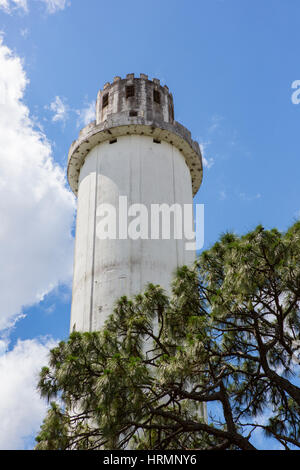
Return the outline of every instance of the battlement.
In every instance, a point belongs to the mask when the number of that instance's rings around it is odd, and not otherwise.
[[[130,118],[139,117],[143,118],[147,121],[154,121],[159,120],[173,124],[174,120],[174,110],[173,97],[166,85],[162,86],[159,79],[155,78],[149,81],[148,75],[141,73],[139,78],[135,77],[133,73],[127,75],[124,79],[116,75],[112,83],[107,82],[98,93],[96,107],[96,124],[103,122],[110,116],[114,114],[125,114]]]
[[[107,141],[116,142],[118,137],[129,135],[141,135],[151,137],[155,143],[167,142],[175,147],[182,153],[189,168],[191,176],[193,195],[197,192],[201,184],[203,174],[202,157],[198,142],[193,141],[190,131],[181,124],[174,120],[174,112],[173,97],[166,85],[161,86],[159,79],[149,80],[147,75],[141,73],[139,78],[134,77],[134,74],[127,74],[126,79],[116,76],[112,83],[106,83],[98,93],[96,105],[96,119],[81,130],[78,139],[72,143],[69,151],[68,162],[68,181],[73,191],[77,195],[79,174],[86,157],[93,147]]]

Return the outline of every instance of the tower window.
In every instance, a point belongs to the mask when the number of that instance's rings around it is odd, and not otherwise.
[[[108,93],[104,95],[102,99],[102,108],[105,108],[108,104]]]
[[[126,98],[133,97],[135,94],[135,90],[133,85],[129,85],[127,86],[126,87]]]
[[[129,110],[129,115],[130,117],[134,117],[138,116],[138,112],[133,110],[131,110],[130,112]]]
[[[159,104],[161,103],[160,94],[161,93],[157,90],[153,90],[153,98],[154,102],[158,103]]]

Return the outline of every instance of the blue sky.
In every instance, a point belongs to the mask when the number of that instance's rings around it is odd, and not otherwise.
[[[123,77],[128,73],[145,73],[167,84],[174,96],[175,119],[190,129],[193,137],[201,144],[205,163],[203,183],[194,201],[205,204],[205,248],[209,248],[226,229],[244,233],[260,224],[285,230],[300,215],[299,184],[300,163],[299,150],[300,104],[292,103],[292,83],[299,79],[300,3],[296,0],[185,0],[105,2],[99,0],[0,0],[0,180],[0,257],[2,265],[0,327],[0,374],[5,376],[6,384],[0,394],[0,448],[30,449],[46,408],[34,390],[37,372],[45,362],[48,349],[58,340],[68,337],[70,311],[75,202],[65,178],[68,148],[82,127],[93,118],[93,108],[98,90],[116,75]],[[258,434],[257,445],[264,445]]]

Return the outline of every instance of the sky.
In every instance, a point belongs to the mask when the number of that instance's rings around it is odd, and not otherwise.
[[[38,373],[47,360],[49,349],[69,334],[76,201],[66,180],[67,151],[82,127],[94,119],[94,106],[98,90],[115,76],[144,73],[167,84],[174,97],[175,119],[188,128],[202,148],[204,167],[203,183],[193,202],[205,205],[205,249],[210,247],[228,229],[242,235],[260,223],[267,229],[275,227],[284,231],[300,216],[299,184],[300,168],[300,73],[299,54],[300,32],[300,4],[298,0],[151,0],[134,0],[107,2],[100,0],[0,0],[0,369],[0,449],[31,449],[48,406],[36,391]],[[261,448],[266,445],[259,431],[255,437],[255,444]]]

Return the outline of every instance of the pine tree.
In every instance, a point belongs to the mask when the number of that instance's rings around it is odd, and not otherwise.
[[[145,292],[132,299],[121,298],[102,331],[90,333],[73,332],[67,342],[62,342],[52,350],[49,365],[42,370],[38,387],[42,395],[52,403],[37,438],[36,449],[254,449],[253,432],[258,428],[263,429],[266,436],[277,440],[284,449],[300,448],[300,414],[299,361],[296,354],[300,346],[299,336],[300,322],[299,310],[300,294],[300,222],[296,222],[285,234],[274,229],[269,231],[260,226],[242,237],[226,232],[210,250],[201,254],[193,267],[183,267],[179,269],[173,283],[171,297],[158,286],[149,285]],[[203,411],[207,405],[209,412],[208,420],[204,419]]]

